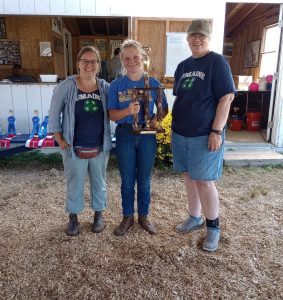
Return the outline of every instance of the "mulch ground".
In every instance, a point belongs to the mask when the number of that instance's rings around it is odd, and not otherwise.
[[[283,169],[269,168],[225,169],[223,177],[217,184],[221,203],[221,222],[222,234],[219,250],[215,253],[204,252],[201,247],[205,234],[205,228],[188,234],[178,234],[174,227],[187,216],[186,196],[182,176],[168,171],[155,170],[152,179],[152,201],[150,218],[158,230],[158,235],[150,236],[135,223],[125,236],[115,237],[112,232],[121,219],[120,180],[118,170],[114,167],[108,169],[108,207],[105,215],[107,226],[101,234],[95,234],[89,229],[94,215],[89,206],[89,185],[87,179],[85,187],[85,210],[79,217],[82,233],[76,237],[68,237],[65,233],[68,216],[64,213],[65,193],[65,182],[62,169],[41,170],[37,167],[29,168],[0,168],[1,187],[0,194],[0,299],[179,299],[283,299],[283,258],[282,254],[283,202]]]

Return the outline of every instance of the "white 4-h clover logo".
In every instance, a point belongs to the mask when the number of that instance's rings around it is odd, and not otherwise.
[[[92,113],[96,111],[97,111],[98,108],[96,102],[93,100],[87,100],[86,102],[85,100],[84,106],[84,110],[87,112]]]

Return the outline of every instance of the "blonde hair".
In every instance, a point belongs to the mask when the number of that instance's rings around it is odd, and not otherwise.
[[[92,53],[96,54],[98,62],[98,68],[97,75],[100,72],[101,68],[101,59],[100,54],[98,49],[92,46],[86,46],[81,48],[77,56],[77,61],[76,59],[77,67],[77,74],[79,74],[79,71],[78,64],[80,60],[83,55],[84,54],[88,52],[92,52]]]
[[[123,64],[123,59],[122,61],[123,53],[124,49],[129,48],[133,48],[137,49],[141,56],[142,59],[143,55],[143,51],[144,53],[143,47],[141,43],[135,40],[131,39],[128,39],[124,41],[121,46],[120,58],[122,66],[122,70],[121,71],[122,75],[126,75],[127,73],[127,71]],[[142,71],[144,71],[143,68],[143,64],[141,64]]]

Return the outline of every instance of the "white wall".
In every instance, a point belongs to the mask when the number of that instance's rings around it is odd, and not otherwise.
[[[211,43],[211,49],[220,53],[222,52],[224,30],[225,10],[226,0],[220,0],[215,1],[207,0],[200,0],[196,1],[182,0],[174,0],[174,6],[171,1],[157,0],[144,0],[137,5],[133,5],[133,0],[44,0],[0,0],[0,14],[31,15],[44,15],[77,16],[119,16],[142,17],[179,18],[208,18],[213,19],[213,29]],[[255,1],[235,1],[228,2],[237,2],[276,3],[280,3],[282,0],[264,1],[259,0]]]
[[[231,1],[219,0],[215,1],[207,0],[189,1],[191,0],[174,0],[173,5],[172,2],[161,0],[144,0],[137,5],[133,5],[133,0],[50,0],[0,0],[0,14],[10,14],[53,15],[68,15],[73,16],[77,15],[94,16],[128,16],[151,17],[182,17],[186,18],[195,17],[208,17],[213,14],[217,14],[220,7],[225,6],[225,2],[244,3],[276,3],[280,4],[282,0],[229,0]]]
[[[39,111],[40,124],[46,115],[49,115],[49,109],[52,96],[53,90],[57,84],[13,84],[0,84],[0,99],[5,99],[5,101],[0,101],[0,121],[1,125],[2,133],[7,133],[8,124],[7,119],[9,116],[9,110],[13,110],[16,121],[16,128],[17,132],[24,134],[29,134],[32,130],[32,118],[34,115],[34,109]]]

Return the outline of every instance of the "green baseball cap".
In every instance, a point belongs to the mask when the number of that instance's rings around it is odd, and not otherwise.
[[[199,33],[203,34],[209,38],[210,38],[211,32],[210,24],[208,20],[204,19],[196,19],[198,20],[193,20],[190,24],[188,28],[188,30],[187,34]]]

